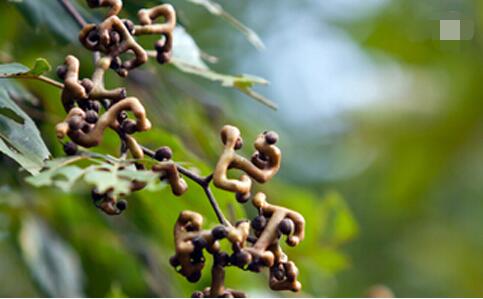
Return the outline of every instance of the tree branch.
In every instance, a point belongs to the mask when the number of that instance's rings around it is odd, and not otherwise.
[[[217,202],[211,190],[210,186],[209,186],[212,180],[212,174],[205,177],[202,177],[195,173],[185,168],[178,164],[175,164],[179,172],[194,182],[202,187],[220,223],[226,226],[231,226],[231,223],[226,219]],[[154,159],[155,154],[154,151],[144,146],[140,146],[143,150],[144,154]]]

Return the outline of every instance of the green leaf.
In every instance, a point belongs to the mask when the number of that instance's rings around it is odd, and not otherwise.
[[[19,236],[19,243],[22,256],[33,276],[45,293],[51,297],[84,297],[83,292],[83,275],[81,267],[80,258],[70,245],[63,240],[42,221],[34,216],[28,216],[23,219],[22,226]]]
[[[104,193],[110,190],[115,196],[122,195],[128,195],[131,191],[131,187],[133,180],[146,183],[146,189],[151,191],[158,190],[162,187],[159,178],[161,174],[148,170],[136,170],[133,164],[128,161],[116,160],[113,164],[113,158],[109,156],[105,156],[97,154],[95,160],[86,156],[78,156],[66,158],[58,158],[47,162],[43,171],[37,175],[28,177],[26,181],[36,187],[49,186],[57,187],[65,192],[69,192],[74,186],[77,181],[81,179],[88,184],[97,188],[99,192]],[[83,168],[72,164],[85,159],[90,159],[91,164]]]
[[[50,71],[52,68],[51,66],[46,59],[42,58],[37,58],[34,65],[29,72],[31,74],[37,76],[39,76],[45,73]]]
[[[76,181],[82,176],[84,172],[79,166],[65,165],[79,160],[75,158],[63,159],[62,158],[55,162],[59,165],[51,166],[51,167],[35,176],[29,177],[26,180],[33,185],[37,187],[46,186],[54,186],[59,188],[63,191],[66,192],[70,191]]]
[[[36,174],[43,167],[43,161],[50,157],[50,153],[42,139],[38,130],[35,124],[26,113],[21,110],[11,99],[7,91],[2,89],[0,92],[0,151],[17,161],[21,166],[32,174]]]
[[[221,74],[211,70],[203,61],[201,58],[201,51],[191,36],[181,26],[177,26],[174,31],[173,48],[173,56],[170,62],[181,71],[192,74],[214,81],[219,82],[224,87],[228,87],[235,88],[258,101],[275,110],[277,107],[275,103],[263,96],[255,92],[252,87],[256,85],[264,85],[269,84],[267,80],[251,75],[242,75],[236,76]]]
[[[44,0],[40,1],[36,0],[24,0],[20,2],[13,2],[25,19],[33,28],[37,29],[42,26],[48,27],[53,34],[63,42],[70,42],[79,43],[77,38],[80,27],[64,9],[58,0]],[[84,16],[86,11],[82,9],[75,4],[77,8],[81,9],[81,12]]]
[[[29,72],[29,68],[21,64],[17,63],[11,63],[9,64],[0,64],[0,76],[4,77],[8,77],[19,74],[27,73]]]
[[[186,0],[189,2],[198,5],[202,6],[209,12],[214,15],[219,16],[229,23],[241,32],[243,33],[246,38],[255,48],[260,49],[264,49],[265,47],[262,41],[255,31],[254,31],[242,23],[237,19],[230,14],[225,11],[221,5],[213,1],[209,0]]]
[[[22,64],[18,63],[0,64],[0,77],[7,78],[12,78],[16,77],[29,75],[34,76],[39,76],[51,70],[51,67],[47,60],[43,58],[37,58],[32,68],[29,68]]]
[[[27,90],[14,79],[6,79],[6,78],[0,80],[0,90],[6,90],[10,97],[12,99],[18,102],[24,101],[29,103],[33,105],[38,105],[39,102],[37,98],[31,93]]]

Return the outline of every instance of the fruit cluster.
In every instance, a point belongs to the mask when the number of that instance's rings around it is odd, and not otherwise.
[[[141,9],[138,13],[139,25],[134,24],[131,20],[118,18],[122,8],[122,0],[87,0],[89,7],[109,7],[109,12],[100,24],[85,24],[80,32],[79,38],[83,46],[95,53],[95,69],[91,78],[79,78],[80,61],[72,55],[67,56],[64,64],[58,67],[57,73],[64,83],[61,98],[66,114],[65,119],[56,125],[57,136],[60,140],[71,139],[63,144],[66,155],[75,155],[79,153],[78,147],[90,148],[101,144],[106,128],[118,133],[121,143],[121,157],[133,156],[132,163],[136,169],[143,170],[147,167],[143,160],[146,155],[156,161],[150,168],[170,185],[172,193],[177,196],[184,194],[188,188],[185,178],[192,180],[203,188],[221,224],[211,230],[202,230],[203,217],[196,212],[186,211],[181,212],[174,229],[175,249],[176,253],[170,260],[173,267],[191,282],[200,280],[205,261],[204,252],[213,255],[212,285],[201,292],[192,293],[194,297],[244,297],[245,293],[226,288],[224,283],[225,267],[234,266],[252,272],[260,272],[262,268],[269,268],[269,286],[274,290],[285,290],[300,291],[301,285],[297,279],[298,271],[294,263],[287,258],[280,245],[281,236],[286,236],[286,243],[290,246],[297,246],[304,237],[304,217],[295,211],[267,203],[265,194],[260,192],[252,196],[252,180],[261,183],[267,182],[279,171],[281,163],[281,150],[276,146],[279,136],[271,131],[261,133],[254,141],[255,151],[249,160],[236,152],[244,145],[239,129],[229,125],[224,126],[221,131],[223,150],[212,174],[202,178],[172,160],[173,153],[169,147],[164,146],[154,151],[139,144],[133,135],[138,132],[148,131],[152,127],[142,103],[137,97],[128,97],[125,88],[105,89],[104,74],[111,69],[124,78],[129,71],[145,63],[150,56],[155,56],[159,63],[168,63],[171,56],[173,33],[176,23],[176,15],[172,5],[164,4],[148,9]],[[241,203],[252,202],[259,215],[250,221],[244,220],[232,225],[222,214],[210,189],[211,182],[215,187],[234,193],[237,201]],[[95,205],[109,215],[118,215],[127,208],[127,200],[116,198],[111,190],[101,193],[94,189],[91,194]],[[138,36],[156,33],[162,37],[155,44],[156,55],[151,55],[135,40]],[[131,186],[132,192],[144,189],[145,183],[133,180]],[[238,169],[244,173],[237,179],[228,177],[229,169]],[[231,243],[231,253],[222,250],[221,241]],[[153,23],[162,16],[163,23]]]
[[[246,297],[243,292],[225,288],[224,279],[225,275],[224,268],[228,266],[235,266],[243,270],[254,272],[260,272],[263,267],[269,268],[269,287],[274,290],[290,290],[296,292],[301,289],[301,283],[297,280],[298,270],[294,263],[288,260],[279,243],[282,236],[287,236],[286,243],[290,246],[296,246],[304,237],[304,219],[302,215],[286,208],[269,204],[264,193],[259,192],[252,199],[253,205],[259,210],[259,214],[252,221],[242,220],[233,225],[221,225],[209,230],[201,230],[203,219],[200,214],[189,211],[181,212],[174,229],[176,254],[170,260],[171,265],[190,282],[197,282],[201,277],[201,272],[205,264],[204,250],[213,256],[212,277],[211,286],[202,291],[193,292],[193,297]],[[232,254],[222,250],[220,244],[221,240],[227,240],[231,245]]]

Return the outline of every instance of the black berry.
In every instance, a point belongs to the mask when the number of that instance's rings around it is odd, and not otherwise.
[[[98,113],[93,110],[88,110],[86,113],[85,119],[87,123],[94,124],[97,122],[98,118]]]
[[[112,58],[110,66],[110,68],[116,70],[120,68],[122,63],[122,61],[120,57],[119,56],[115,56],[117,57]]]
[[[287,218],[286,218],[282,220],[279,225],[279,232],[285,235],[291,235],[294,229],[294,224],[292,220]]]
[[[99,113],[101,106],[99,102],[95,101],[93,101],[91,105],[91,109],[97,113]]]
[[[88,122],[83,122],[82,131],[83,132],[87,134],[93,129],[91,124],[87,123]]]
[[[175,268],[179,266],[180,264],[180,262],[176,256],[172,256],[171,258],[170,256],[169,262],[171,266]]]
[[[197,264],[204,263],[205,261],[205,259],[203,255],[202,249],[198,250],[196,250],[191,253],[190,256],[190,262],[193,264]]]
[[[195,272],[188,276],[187,279],[188,281],[193,283],[199,281],[199,280],[201,277],[201,273],[202,272],[198,271],[196,272]]]
[[[194,238],[193,237],[192,241],[191,241],[195,249],[195,250],[199,250],[205,248],[207,244],[206,240],[202,237],[200,236],[198,236]]]
[[[217,240],[219,240],[225,238],[228,234],[227,230],[226,229],[223,225],[216,226],[218,227],[213,228],[212,233],[213,237]]]
[[[242,194],[244,193],[237,192],[235,196],[237,201],[240,203],[246,203],[250,198],[251,193],[250,195],[250,193]]]
[[[128,31],[132,34],[134,33],[134,28],[135,30],[134,24],[131,20],[125,19],[124,18],[123,23],[124,25]]]
[[[219,265],[223,267],[227,266],[228,265],[230,261],[230,257],[229,257],[228,253],[224,252],[219,252],[214,255],[214,260],[215,264]]]
[[[267,223],[267,221],[266,217],[260,215],[254,218],[251,223],[251,226],[254,230],[259,231],[263,230]]]
[[[118,201],[117,200],[116,206],[120,211],[124,211],[127,207],[128,204],[126,200],[122,199]]]
[[[62,80],[66,80],[65,79],[67,72],[67,66],[65,65],[59,65],[57,68],[56,72],[58,77]]]
[[[83,120],[78,116],[73,116],[68,122],[69,128],[70,130],[75,131],[80,130],[83,124]]]
[[[255,272],[260,272],[262,265],[260,262],[259,258],[255,257],[252,262],[248,265],[247,269],[250,271]]]
[[[165,146],[158,148],[155,152],[154,158],[159,161],[168,160],[170,160],[172,157],[172,151],[168,146]]]
[[[129,119],[125,119],[121,124],[121,130],[128,134],[132,134],[137,131],[137,126],[135,122]]]
[[[271,145],[275,144],[278,140],[279,137],[277,133],[272,131],[270,131],[265,134],[265,139],[267,143]]]
[[[63,147],[65,154],[69,156],[76,155],[77,153],[77,146],[74,142],[68,141],[70,142],[65,143]]]
[[[235,252],[231,257],[231,264],[232,264],[241,268],[242,268],[249,263],[251,259],[251,255],[247,252],[243,251],[237,251],[239,252]]]
[[[81,81],[81,84],[84,88],[87,94],[89,94],[92,90],[94,87],[94,82],[93,84],[92,80],[86,78]]]

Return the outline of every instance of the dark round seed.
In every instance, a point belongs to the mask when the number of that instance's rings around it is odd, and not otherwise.
[[[91,101],[89,100],[79,100],[81,101],[77,101],[79,108],[80,108],[85,111],[89,110],[91,105]]]
[[[65,80],[65,79],[67,72],[67,66],[65,65],[59,65],[56,70],[57,75],[61,80]]]
[[[110,68],[115,70],[119,69],[122,64],[122,61],[120,57],[118,56],[114,57],[111,61]]]
[[[121,124],[121,130],[128,134],[132,134],[137,131],[137,126],[135,122],[129,119],[125,119]]]
[[[92,90],[94,88],[94,84],[93,81],[87,78],[85,78],[81,80],[81,84],[84,88],[87,94],[89,94]]]
[[[101,104],[104,108],[104,109],[108,110],[109,109],[111,105],[111,101],[107,99],[103,99],[102,101],[101,99]]]
[[[214,227],[211,233],[214,239],[219,240],[225,238],[228,234],[227,230],[226,230],[225,226],[221,225]]]
[[[130,33],[131,34],[133,34],[135,29],[134,23],[130,20],[126,19],[122,19],[123,23],[126,28]]]
[[[111,45],[115,45],[119,43],[121,41],[121,37],[119,33],[115,31],[111,31],[109,35],[110,37],[110,43]]]
[[[268,144],[272,145],[276,143],[277,143],[279,137],[277,133],[273,131],[270,131],[265,134],[265,139]]]
[[[70,130],[75,131],[80,130],[83,124],[83,120],[78,116],[73,116],[68,122],[69,128]]]
[[[294,229],[294,222],[290,219],[286,218],[282,220],[279,225],[279,232],[285,235],[291,235]]]
[[[262,264],[260,263],[260,259],[257,257],[256,256],[253,260],[247,267],[248,270],[254,272],[260,272]]]
[[[242,194],[244,193],[237,192],[235,196],[236,200],[240,203],[246,203],[250,198],[251,193],[250,195],[250,193]]]
[[[77,146],[74,142],[70,141],[66,143],[65,143],[63,147],[65,154],[69,156],[76,155],[77,153]]]
[[[170,160],[172,157],[172,150],[167,146],[163,146],[159,148],[158,148],[155,152],[154,158],[159,161],[168,160]]]
[[[191,240],[191,241],[195,249],[196,250],[200,250],[206,247],[207,246],[207,242],[206,241],[203,237],[199,236],[195,237]]]
[[[159,64],[165,64],[170,61],[171,57],[171,52],[157,52],[156,59],[157,60]]]
[[[241,268],[242,268],[249,263],[251,259],[251,255],[247,252],[243,251],[237,251],[239,252],[235,252],[231,257],[231,264],[232,264]]]
[[[126,200],[122,199],[118,201],[117,200],[116,206],[120,211],[124,211],[127,208],[128,204]]]
[[[193,265],[196,264],[204,263],[205,261],[205,259],[203,255],[202,249],[198,250],[196,250],[191,253],[190,256],[190,261]]]
[[[87,134],[93,129],[93,126],[90,124],[86,122],[84,122],[81,130],[83,130],[81,131]]]
[[[266,217],[260,215],[256,217],[251,221],[251,226],[254,230],[259,231],[263,230],[265,227],[267,223],[267,221]]]
[[[225,252],[219,252],[214,255],[214,263],[223,267],[227,266],[229,264],[230,260],[230,256]]]
[[[196,272],[195,272],[188,276],[187,279],[188,281],[193,283],[199,281],[199,280],[201,277],[201,273],[202,272],[198,271]]]
[[[180,264],[180,262],[176,256],[172,256],[171,258],[170,256],[169,262],[171,266],[175,268],[179,266]]]
[[[88,110],[86,113],[85,119],[87,123],[94,124],[98,121],[98,113],[93,110]]]
[[[96,101],[92,101],[91,108],[91,109],[97,113],[99,113],[101,106],[101,104],[100,103]]]

